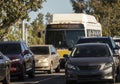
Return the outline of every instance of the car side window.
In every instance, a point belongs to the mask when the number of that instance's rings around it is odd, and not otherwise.
[[[25,49],[23,44],[19,44],[21,45],[22,52],[24,52]]]
[[[23,45],[26,51],[27,50],[28,50],[27,46],[24,42]]]
[[[0,58],[4,57],[3,56],[3,55],[0,51]]]
[[[112,38],[110,39],[114,49],[116,46],[114,40]]]
[[[49,47],[51,48],[51,54],[56,54],[56,52],[53,46]]]

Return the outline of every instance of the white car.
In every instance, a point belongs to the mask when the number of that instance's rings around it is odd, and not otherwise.
[[[50,75],[53,71],[54,69],[55,71],[56,72],[60,72],[60,59],[59,55],[57,51],[53,45],[34,45],[30,46],[31,51],[34,53],[35,59],[35,70],[38,71],[47,71]]]

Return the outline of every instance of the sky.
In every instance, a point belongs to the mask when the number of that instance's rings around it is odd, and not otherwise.
[[[48,1],[42,4],[43,8],[40,10],[36,12],[31,12],[29,15],[31,19],[30,22],[31,22],[36,18],[38,13],[43,13],[45,16],[47,13],[48,12],[52,14],[59,13],[73,13],[72,4],[71,6],[70,0],[46,0]]]

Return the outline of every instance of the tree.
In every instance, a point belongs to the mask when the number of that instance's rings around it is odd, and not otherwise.
[[[46,15],[45,15],[47,23],[48,25],[52,20],[52,13],[51,15],[48,11]]]
[[[74,11],[76,13],[80,13],[87,12],[91,9],[89,9],[89,4],[84,2],[84,0],[70,0]]]
[[[21,39],[21,28],[19,28],[19,23],[18,23],[14,25],[9,28],[10,30],[9,34],[5,37],[3,37],[7,40],[12,41],[17,41]]]
[[[29,33],[29,38],[28,36],[29,39],[28,40],[29,42],[27,43],[32,44],[44,44],[44,34],[43,36],[44,32],[43,34],[44,29],[43,18],[43,14],[39,13],[37,17],[31,24],[28,29]],[[38,32],[42,32],[40,33],[42,34],[40,39],[38,36]]]
[[[33,11],[37,11],[37,10],[42,8],[42,5],[41,4],[46,1],[44,0],[1,0],[0,3],[0,39],[2,39],[9,31],[10,26],[11,26],[20,20],[24,20],[25,19],[29,20],[30,19],[28,15],[29,13],[29,12]]]
[[[119,9],[120,5],[120,0],[92,0],[90,4],[91,6],[94,10],[94,14],[98,19],[102,25],[103,31],[103,35],[106,36],[117,36],[115,35],[120,36],[120,31],[119,33],[120,29],[120,22],[119,24],[120,20],[120,7]]]
[[[120,0],[88,0],[89,2],[89,6],[88,6],[90,10],[86,11],[86,13],[91,14],[93,14],[98,20],[102,25],[103,32],[103,36],[120,36],[120,31],[119,33],[120,29],[120,7],[119,9],[120,5]],[[81,11],[85,10],[86,7],[87,10],[87,5],[85,5],[85,7],[83,7],[80,5],[77,6],[73,4],[81,4],[85,2],[85,0],[70,0],[72,1],[72,5],[75,12],[77,13],[81,13]]]

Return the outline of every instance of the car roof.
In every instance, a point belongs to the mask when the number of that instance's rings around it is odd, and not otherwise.
[[[77,44],[82,43],[90,42],[99,41],[106,41],[111,39],[113,37],[108,36],[104,37],[106,36],[102,37],[84,37],[80,38],[77,42]]]
[[[101,37],[83,37],[79,39],[87,39],[85,38],[90,39],[100,39],[111,38],[110,36],[101,36],[103,37],[99,36]]]
[[[5,42],[0,42],[0,44],[14,44],[23,42],[25,41],[3,41]]]
[[[30,45],[30,47],[34,47],[38,46],[42,47],[40,46],[47,46],[45,47],[50,46],[54,46],[52,45]]]
[[[106,43],[80,43],[82,44],[77,44],[75,45],[76,47],[82,45],[109,45]]]

